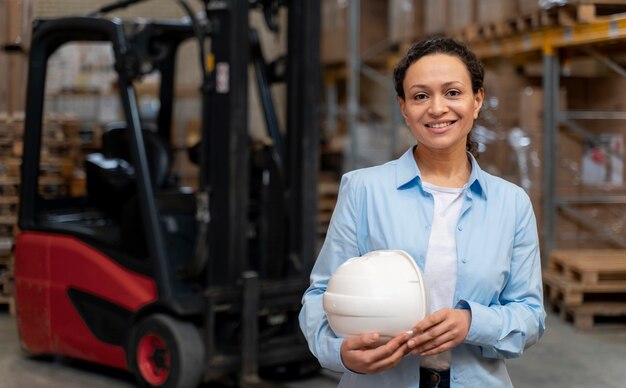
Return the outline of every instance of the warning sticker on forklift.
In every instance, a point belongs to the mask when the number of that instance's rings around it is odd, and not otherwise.
[[[216,91],[219,93],[229,93],[229,63],[221,62],[216,64]]]

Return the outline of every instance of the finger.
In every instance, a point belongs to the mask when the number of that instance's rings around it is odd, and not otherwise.
[[[411,338],[412,333],[406,332],[401,334],[400,334],[395,337],[392,338],[387,344],[391,346],[399,346],[405,343]]]
[[[395,337],[387,343],[375,349],[369,350],[368,349],[365,361],[368,366],[365,372],[371,374],[380,372],[395,367],[410,351],[406,343],[411,334],[407,332]]]
[[[448,332],[441,333],[442,334],[432,338],[416,347],[412,348],[411,354],[418,354],[422,355],[426,352],[428,352],[444,344],[449,343],[455,343],[456,338],[452,333]]]
[[[379,346],[368,351],[367,357],[367,361],[369,364],[373,364],[392,356],[400,349],[403,354],[407,353],[409,349],[402,349],[407,347],[406,342],[409,337],[409,333],[403,333],[389,341],[385,344]]]
[[[377,343],[381,336],[377,333],[368,333],[357,336],[351,337],[346,340],[346,350],[356,350],[367,349],[373,347]]]
[[[377,373],[395,367],[404,357],[408,352],[408,347],[405,343],[400,346],[392,353],[386,357],[376,362],[371,365],[371,373]]]
[[[420,353],[420,356],[430,356],[438,354],[446,351],[452,349],[455,345],[454,341],[448,341],[427,351]]]
[[[429,339],[418,345],[412,348],[412,354],[422,354],[440,346],[445,343],[450,343],[450,348],[462,343],[466,335],[466,332],[451,323],[447,325],[445,324],[438,325],[437,328],[430,331],[425,334],[424,337],[431,336]]]
[[[414,336],[407,342],[408,346],[412,349],[420,348],[424,346],[431,341],[435,339],[446,332],[446,331],[441,322],[439,325],[432,327],[426,331],[421,333]]]
[[[413,328],[413,332],[418,334],[426,331],[432,327],[437,325],[445,320],[446,316],[445,309],[443,309],[429,315],[416,324]]]
[[[412,350],[416,350],[419,352],[423,352],[439,345],[442,343],[456,338],[456,331],[453,324],[448,321],[443,321],[423,333],[415,336],[408,341],[408,345]]]

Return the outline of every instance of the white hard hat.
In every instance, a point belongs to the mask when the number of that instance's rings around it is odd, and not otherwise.
[[[326,291],[323,296],[323,305],[331,328],[337,336],[343,337],[376,332],[387,339],[410,330],[419,321],[425,317],[428,311],[428,300],[427,291],[419,268],[409,254],[401,250],[378,250],[348,260],[337,269],[330,279]]]

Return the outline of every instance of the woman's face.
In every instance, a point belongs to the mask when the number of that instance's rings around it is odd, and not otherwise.
[[[405,99],[398,97],[399,104],[407,125],[420,146],[436,152],[441,151],[451,152],[461,150],[465,153],[467,136],[471,130],[481,108],[484,95],[482,90],[475,94],[473,93],[470,75],[465,65],[458,57],[445,54],[433,54],[422,57],[408,68],[403,83]]]

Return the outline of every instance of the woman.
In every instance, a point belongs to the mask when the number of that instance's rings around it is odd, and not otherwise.
[[[512,386],[503,359],[519,356],[543,334],[545,316],[541,283],[541,270],[536,223],[529,198],[521,188],[481,170],[475,158],[477,148],[470,135],[484,100],[482,65],[468,48],[448,38],[436,38],[414,44],[393,71],[400,111],[417,143],[396,161],[344,174],[339,197],[325,241],[311,275],[311,285],[304,295],[300,323],[312,351],[324,367],[344,373],[340,386],[359,387],[428,387],[432,386],[495,387]],[[377,346],[378,332],[344,339],[337,338],[330,328],[322,306],[322,297],[330,277],[343,261],[377,249],[401,249],[411,254],[423,272],[430,296],[431,314],[415,325],[412,332],[399,335],[384,345]]]

